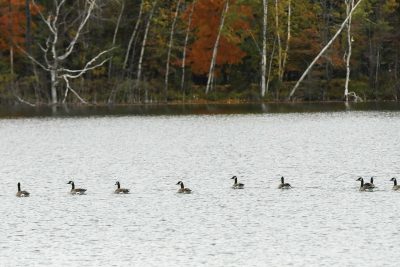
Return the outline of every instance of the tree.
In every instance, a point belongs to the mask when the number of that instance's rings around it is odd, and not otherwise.
[[[55,105],[59,102],[58,93],[60,80],[65,83],[65,88],[63,102],[65,102],[70,90],[82,103],[88,103],[70,86],[70,79],[75,79],[81,77],[87,72],[103,65],[108,59],[103,60],[102,62],[98,63],[99,58],[111,51],[113,48],[101,51],[79,69],[71,69],[65,66],[67,60],[72,54],[76,47],[83,30],[86,26],[96,6],[96,0],[86,0],[83,12],[78,16],[79,20],[78,26],[72,34],[66,30],[66,19],[62,14],[67,13],[66,0],[55,0],[52,12],[46,18],[42,12],[39,12],[43,23],[47,26],[49,33],[44,46],[39,46],[43,53],[44,63],[42,63],[34,57],[23,50],[26,55],[44,70],[50,74],[50,82],[51,104]],[[67,34],[67,39],[63,38]],[[35,0],[33,2],[37,7]],[[64,46],[65,42],[68,45]]]

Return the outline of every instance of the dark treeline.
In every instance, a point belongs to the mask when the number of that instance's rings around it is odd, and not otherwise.
[[[400,5],[398,0],[215,0],[48,0],[41,1],[22,0],[0,0],[0,104],[25,103],[31,105],[69,103],[113,104],[149,103],[179,101],[189,102],[216,101],[279,101],[286,100],[294,86],[313,60],[343,25],[343,30],[319,59],[293,94],[293,99],[318,101],[343,100],[347,97],[351,100],[397,100],[400,95],[399,67],[400,49]],[[354,13],[349,13],[355,5]],[[343,24],[348,16],[348,22]]]

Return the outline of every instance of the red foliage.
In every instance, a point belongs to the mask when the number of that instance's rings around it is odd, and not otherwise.
[[[225,4],[225,0],[196,0],[192,21],[192,29],[195,35],[195,40],[190,46],[188,50],[187,62],[191,67],[193,73],[198,74],[206,74],[209,70],[213,49],[217,36],[221,20],[221,16]],[[219,44],[218,55],[216,61],[217,65],[230,64],[237,64],[247,54],[239,48],[243,39],[247,34],[247,30],[250,26],[247,18],[251,17],[251,9],[245,6],[236,4],[236,1],[231,1],[224,27]],[[188,6],[188,11],[192,8]],[[234,16],[230,14],[235,14]]]
[[[25,38],[26,23],[25,4],[25,0],[0,0],[0,50],[7,50],[12,44],[21,46],[22,47],[24,46]],[[31,6],[31,14],[34,15],[38,13],[38,10],[33,6]]]

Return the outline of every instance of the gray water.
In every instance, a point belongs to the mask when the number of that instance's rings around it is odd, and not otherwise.
[[[392,192],[390,178],[400,174],[400,113],[395,111],[375,112],[346,112],[225,115],[203,116],[144,116],[0,119],[0,212],[1,216],[0,237],[0,266],[237,266],[398,266],[400,259],[400,237],[399,232],[400,192]],[[378,189],[374,192],[359,192],[358,175],[368,178],[373,175]],[[71,178],[78,187],[88,188],[87,195],[74,197],[69,194],[70,186],[66,184]],[[116,179],[132,191],[129,195],[112,195]],[[15,198],[17,181],[32,194],[30,198]],[[178,195],[176,183],[181,180],[194,192],[190,195]],[[294,189],[284,191],[277,189],[282,174]],[[246,186],[243,190],[231,189],[233,174]]]

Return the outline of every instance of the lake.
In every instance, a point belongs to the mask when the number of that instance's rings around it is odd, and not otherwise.
[[[353,105],[346,108],[343,104],[321,105],[251,105],[234,107],[210,106],[134,108],[119,108],[115,111],[91,109],[52,111],[37,108],[35,112],[15,109],[2,109],[0,123],[0,212],[1,216],[0,239],[0,266],[38,265],[43,266],[399,266],[400,192],[392,191],[391,177],[400,177],[400,111],[398,103]],[[377,188],[374,192],[359,192],[358,176],[368,179],[374,175]],[[85,196],[70,196],[68,180],[74,180],[77,187],[88,188]],[[116,180],[132,191],[127,195],[113,195]],[[189,195],[176,194],[178,187],[176,183],[181,180],[194,192]],[[15,198],[18,182],[32,195],[28,198]],[[289,190],[277,190],[282,175],[294,187]],[[233,174],[246,186],[243,190],[231,189]]]

